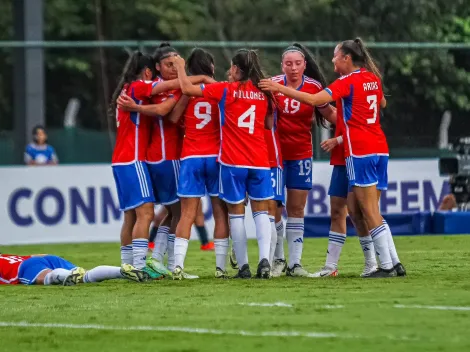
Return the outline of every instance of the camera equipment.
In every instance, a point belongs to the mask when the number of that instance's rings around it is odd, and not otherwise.
[[[457,143],[451,146],[450,150],[451,154],[439,159],[439,171],[442,176],[450,176],[449,185],[450,183],[451,193],[455,196],[457,204],[459,210],[467,210],[468,203],[470,202],[470,137],[461,137]]]

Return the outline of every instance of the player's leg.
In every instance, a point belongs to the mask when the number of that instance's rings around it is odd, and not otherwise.
[[[270,256],[271,242],[271,222],[268,214],[269,200],[273,200],[274,196],[271,177],[271,170],[248,169],[248,176],[246,184],[248,196],[250,200],[251,208],[256,230],[256,234],[259,250],[259,257],[257,273],[257,278],[270,278],[270,273],[271,269],[269,260]]]
[[[289,256],[288,261],[288,265],[286,273],[289,276],[309,276],[309,273],[301,266],[301,258],[303,250],[304,234],[304,214],[306,202],[309,190],[312,188],[312,163],[310,158],[303,160],[298,160],[286,161],[284,165],[286,180],[287,196],[286,209],[288,218],[286,224],[286,234]]]
[[[280,276],[284,268],[285,267],[281,263],[284,258],[283,247],[283,229],[278,230],[278,228],[283,226],[281,215],[282,207],[285,203],[284,185],[283,178],[283,169],[279,168],[271,168],[271,179],[274,197],[273,200],[269,201],[268,208],[271,225],[271,245],[269,263],[270,261],[272,276]],[[275,264],[275,258],[277,261],[277,267]],[[278,256],[276,258],[276,251]],[[279,236],[279,231],[280,233],[280,239]]]
[[[202,200],[199,204],[196,215],[196,218],[194,223],[201,245],[201,250],[206,251],[210,251],[214,250],[214,242],[210,241],[209,238],[205,224],[205,219],[204,214],[202,208]]]
[[[136,222],[133,229],[132,236],[133,258],[133,266],[137,269],[142,270],[146,265],[147,254],[148,248],[148,238],[149,234],[148,230],[153,219],[154,215],[154,207],[153,203],[145,203],[135,209],[136,215]]]
[[[268,216],[270,221],[271,227],[271,239],[270,248],[269,261],[271,268],[273,268],[274,262],[274,254],[276,249],[277,241],[277,234],[276,227],[275,223],[276,213],[278,206],[277,201],[273,200],[269,200],[268,203]]]
[[[131,281],[140,282],[146,281],[150,278],[146,272],[135,268],[129,264],[125,264],[120,267],[114,266],[109,266],[105,265],[99,266],[87,271],[86,272],[83,278],[83,283],[93,283],[105,281],[115,279],[127,279]]]
[[[69,281],[73,284],[80,282],[83,282],[83,277],[85,273],[85,270],[60,257],[52,255],[48,255],[40,257],[33,257],[23,263],[22,266],[26,263],[26,268],[20,268],[21,275],[26,277],[33,276],[35,272],[37,273],[36,277],[30,280],[30,284],[49,285],[55,285],[59,284],[64,285],[69,285]]]
[[[246,180],[248,176],[248,169],[231,167],[230,166],[220,165],[219,188],[219,196],[227,205],[232,243],[236,256],[238,262],[239,270],[235,278],[251,278],[251,273],[248,262],[247,243],[247,238],[245,226],[245,205],[244,205],[246,190]]]
[[[155,244],[154,249],[152,253],[152,258],[162,264],[164,260],[164,256],[167,251],[168,243],[168,235],[170,230],[171,222],[172,217],[168,210],[165,206],[161,206],[155,218],[159,218],[154,220],[155,223],[159,219],[157,234],[155,240]]]
[[[149,248],[153,250],[154,250],[155,246],[157,242],[161,241],[161,237],[159,240],[157,239],[159,232],[159,228],[164,219],[167,215],[167,211],[165,207],[159,207],[155,214],[151,227],[150,231],[149,242]],[[164,238],[165,238],[163,255],[166,251],[167,241],[167,236],[168,232],[166,232]],[[159,236],[162,237],[162,235]]]
[[[376,272],[367,277],[385,277],[396,276],[396,272],[393,268],[388,241],[388,236],[387,231],[382,222],[383,219],[380,213],[377,198],[377,189],[378,179],[377,172],[378,156],[359,158],[350,157],[347,159],[348,177],[354,194],[360,209],[363,215],[373,241],[375,250],[379,258],[380,264],[380,269]]]
[[[120,237],[121,243],[121,264],[133,264],[132,239],[132,233],[136,220],[136,216],[135,209],[131,209],[124,212],[124,220],[121,229]]]
[[[360,245],[363,252],[364,258],[364,268],[361,277],[366,277],[373,273],[377,270],[377,263],[373,241],[362,213],[353,192],[348,192],[347,205],[350,218],[356,229],[359,240]]]
[[[287,263],[285,258],[284,249],[284,223],[282,217],[282,212],[285,205],[283,204],[276,209],[275,222],[276,229],[277,235],[277,239],[276,246],[274,254],[274,262],[272,272],[273,277],[278,277],[282,275],[282,273],[286,271],[287,267]]]

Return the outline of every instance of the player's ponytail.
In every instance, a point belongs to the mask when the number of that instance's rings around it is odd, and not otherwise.
[[[142,71],[146,68],[150,69],[152,72],[152,79],[156,76],[156,71],[153,59],[148,55],[143,55],[140,51],[136,51],[130,56],[125,65],[119,79],[119,82],[112,96],[110,105],[108,111],[108,115],[114,118],[117,105],[116,101],[124,88],[125,87],[132,82],[138,79]]]
[[[321,83],[322,87],[323,88],[327,87],[327,82],[323,73],[316,61],[313,54],[303,45],[295,42],[290,46],[284,50],[283,55],[288,52],[296,51],[301,53],[304,57],[306,64],[306,68],[303,74]],[[321,113],[318,108],[315,108],[315,119],[317,126],[321,126],[325,128],[329,128],[328,127],[326,120]]]
[[[258,84],[262,78],[263,79],[267,77],[264,73],[262,69],[259,57],[255,50],[247,49],[240,49],[235,54],[232,59],[232,63],[239,68],[241,75],[240,81],[242,82],[250,80],[256,88]],[[268,99],[268,113],[272,113],[273,106],[275,106],[276,102],[272,93],[272,92],[261,91],[265,94]]]
[[[214,69],[215,63],[213,55],[203,49],[199,48],[194,48],[188,58],[186,62],[187,68],[191,75],[206,75],[210,77],[214,77]]]
[[[380,79],[382,79],[382,76],[375,61],[367,48],[361,38],[355,38],[357,39],[343,41],[341,44],[341,48],[342,52],[346,55],[350,55],[354,65],[359,67],[363,67],[376,75]]]

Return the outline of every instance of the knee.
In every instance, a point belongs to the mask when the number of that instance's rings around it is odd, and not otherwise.
[[[301,218],[305,217],[304,216],[304,207],[300,205],[296,204],[287,207],[287,213],[288,217]]]

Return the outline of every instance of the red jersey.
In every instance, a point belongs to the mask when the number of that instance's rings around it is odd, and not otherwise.
[[[173,123],[163,116],[152,117],[151,136],[150,143],[147,150],[146,159],[147,162],[157,164],[166,160],[179,160],[181,154],[183,135],[184,131],[179,123]],[[170,91],[153,96],[150,104],[159,104],[168,99],[171,98],[180,96],[180,91]]]
[[[311,130],[314,117],[314,107],[285,96],[281,93],[275,93],[279,111],[278,132],[279,134],[283,160],[299,160],[313,157],[312,138]],[[301,84],[296,90],[312,94],[320,92],[323,88],[320,82],[303,75]],[[288,85],[285,75],[281,75],[272,78],[274,81],[284,85]],[[322,104],[319,108],[325,107],[329,104]]]
[[[219,162],[225,165],[249,168],[266,169],[270,169],[269,164],[268,151],[265,139],[264,124],[268,109],[268,100],[265,94],[260,91],[250,80],[246,82],[226,82],[214,83],[207,86],[201,85],[204,97],[208,99],[214,99],[218,101],[221,119],[220,123],[221,127],[221,146],[219,156]]]
[[[280,142],[277,130],[277,112],[274,113],[274,127],[270,130],[265,129],[265,138],[268,149],[268,153],[270,166],[272,168],[280,167],[282,170],[283,166],[283,160],[282,158]]]
[[[129,164],[136,161],[145,161],[146,152],[150,136],[150,128],[151,126],[149,117],[136,112],[125,111],[118,108],[116,112],[117,133],[116,138],[116,142],[112,158],[112,164]],[[148,104],[152,90],[156,83],[149,81],[140,81],[135,81],[128,85],[124,86],[123,91],[129,96],[138,104]]]
[[[343,119],[345,128],[343,135],[343,141],[345,153],[345,157],[354,156],[383,155],[388,155],[389,151],[386,139],[380,124],[380,103],[383,97],[382,85],[380,79],[372,73],[362,68],[334,81],[326,90],[336,100],[340,100],[342,109],[337,111],[337,119]]]
[[[31,258],[31,256],[20,256],[5,254],[0,254],[0,284],[19,284],[18,274],[20,265],[27,259]]]
[[[191,97],[185,110],[184,115],[184,124],[185,132],[181,157],[182,160],[187,158],[198,157],[217,157],[220,149],[220,136],[219,113],[219,108],[216,100],[210,100],[200,97]]]
[[[344,148],[343,144],[339,144],[331,151],[330,160],[330,165],[339,165],[344,166],[346,165],[345,160]],[[335,137],[343,136],[344,130],[344,121],[338,117],[337,120],[335,130]],[[337,112],[337,116],[342,116],[342,108],[341,101],[336,101]]]

